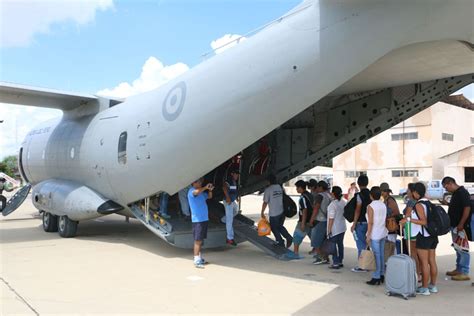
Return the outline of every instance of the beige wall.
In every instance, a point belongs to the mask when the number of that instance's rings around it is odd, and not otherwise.
[[[471,139],[474,135],[474,111],[461,108],[440,102],[402,123],[351,149],[333,159],[334,185],[339,185],[346,189],[356,178],[345,178],[345,171],[366,171],[371,185],[378,185],[382,182],[388,182],[396,194],[410,182],[422,180],[441,179],[445,173],[445,161],[441,157],[469,146]],[[418,170],[418,177],[392,177],[392,170]],[[392,141],[392,134],[411,133],[418,132],[418,139]],[[454,142],[442,140],[442,133],[454,134]]]

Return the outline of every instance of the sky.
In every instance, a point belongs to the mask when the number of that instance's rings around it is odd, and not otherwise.
[[[181,74],[204,60],[203,55],[216,49],[216,53],[222,52],[222,45],[246,34],[279,17],[301,2],[301,0],[131,0],[124,1],[109,0],[0,0],[0,81],[68,91],[122,97],[150,90]],[[29,130],[42,121],[62,115],[58,110],[0,104],[0,136],[0,159],[9,154],[16,154],[18,147]],[[474,88],[472,84],[465,93],[474,101]]]

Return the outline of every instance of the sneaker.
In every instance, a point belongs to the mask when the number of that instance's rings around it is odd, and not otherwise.
[[[204,263],[203,265],[202,261],[198,261],[194,262],[195,267],[200,269],[204,269]]]
[[[470,279],[469,275],[463,274],[458,274],[451,277],[451,279],[455,281],[469,281]]]
[[[350,270],[353,272],[358,273],[367,272],[367,270],[359,268],[360,267],[355,267]]]
[[[457,270],[455,269],[451,271],[447,271],[446,274],[448,276],[455,276],[460,274],[462,273]]]
[[[416,291],[416,294],[420,295],[429,296],[430,294],[430,292],[428,288],[418,287]]]
[[[430,293],[438,293],[438,289],[435,285],[431,285],[431,283],[428,287]]]
[[[319,257],[312,263],[315,265],[328,264],[329,262],[328,260],[324,258]]]
[[[226,243],[229,245],[234,246],[234,247],[238,245],[237,244],[233,239],[231,240],[227,239]]]
[[[332,264],[327,267],[330,269],[339,269],[342,267],[338,264]]]
[[[203,265],[206,265],[210,263],[203,258],[201,258],[199,262]]]
[[[167,214],[160,214],[161,217],[165,219],[171,219],[171,216]]]

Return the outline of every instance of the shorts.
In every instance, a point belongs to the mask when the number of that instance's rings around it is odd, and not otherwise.
[[[207,238],[208,225],[208,221],[203,221],[205,222],[200,222],[192,223],[193,236],[195,241],[201,241]]]
[[[426,237],[420,234],[419,233],[416,237],[416,248],[418,249],[427,250],[431,250],[436,249],[438,242],[438,237],[431,237],[433,236]]]
[[[314,248],[320,248],[325,240],[327,239],[327,222],[325,221],[323,222],[319,222],[312,228],[311,233],[311,246]]]
[[[303,241],[304,238],[311,233],[311,227],[309,227],[307,223],[305,226],[304,232],[302,229],[301,231],[301,223],[299,222],[297,223],[296,224],[295,231],[293,234],[293,243],[296,245],[300,245]]]
[[[301,224],[302,223],[298,222],[295,228],[293,236],[293,243],[297,245],[300,245],[305,237],[310,234],[311,230],[311,229],[307,223],[305,226],[305,228],[303,232],[301,229]]]

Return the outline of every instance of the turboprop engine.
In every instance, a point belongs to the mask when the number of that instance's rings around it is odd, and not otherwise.
[[[105,198],[86,186],[70,181],[53,179],[41,182],[35,186],[32,192],[32,199],[34,204],[37,209],[60,216],[66,215],[70,220],[79,221],[96,218],[100,216],[115,213],[124,210],[122,206]]]

